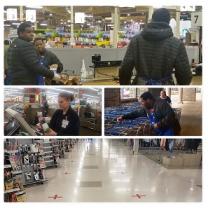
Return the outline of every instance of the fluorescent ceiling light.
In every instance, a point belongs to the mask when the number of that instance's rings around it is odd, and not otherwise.
[[[39,25],[43,26],[47,26],[49,24],[45,23],[42,23]]]
[[[42,9],[44,7],[42,6],[26,6],[26,8],[37,9]]]

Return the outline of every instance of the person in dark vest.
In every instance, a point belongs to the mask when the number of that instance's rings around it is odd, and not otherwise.
[[[36,49],[35,48],[32,42],[34,34],[32,26],[30,22],[25,22],[21,24],[20,24],[17,30],[18,36],[12,43],[9,48],[7,57],[8,63],[8,71],[9,75],[11,78],[11,85],[37,85],[37,76],[41,76],[56,80],[60,80],[60,75],[57,74],[40,64]]]
[[[173,36],[172,28],[169,26],[170,18],[170,14],[168,10],[164,8],[161,8],[154,11],[151,22],[147,24],[143,31],[139,34],[134,36],[131,40],[129,44],[125,55],[123,61],[119,70],[119,80],[121,85],[127,85],[131,84],[138,85],[171,85],[175,84],[172,77],[173,72],[175,73],[175,77],[178,85],[188,85],[191,83],[192,77],[191,69],[188,58],[186,50],[184,44],[180,40]],[[131,80],[134,67],[136,70],[136,76],[133,81]]]
[[[181,128],[178,120],[173,110],[169,104],[166,101],[159,99],[156,100],[150,92],[144,92],[140,97],[140,102],[143,108],[137,111],[132,112],[128,114],[121,116],[117,118],[117,121],[120,122],[124,119],[134,119],[140,117],[146,117],[148,118],[151,125],[154,129],[156,135],[159,136],[170,136],[179,135],[180,133]]]
[[[74,97],[72,94],[65,92],[63,92],[59,94],[58,98],[59,108],[61,109],[56,110],[51,119],[49,126],[51,129],[51,130],[48,136],[79,136],[80,122],[80,120],[78,114],[71,108],[70,103],[73,101]]]
[[[49,69],[54,66],[56,73],[60,74],[63,70],[63,65],[56,55],[52,52],[46,49],[45,46],[44,40],[40,37],[34,39],[34,45],[37,51],[40,63],[41,64],[47,68]],[[47,79],[45,80],[43,76],[39,76],[37,77],[38,85],[50,84],[55,84],[53,80]]]

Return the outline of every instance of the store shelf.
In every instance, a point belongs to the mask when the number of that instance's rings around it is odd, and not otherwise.
[[[14,192],[20,191],[20,188],[16,188],[14,189],[8,190],[4,192],[4,194],[8,194]]]
[[[4,165],[4,168],[12,168],[12,167],[9,163],[8,165]]]
[[[38,183],[42,183],[48,181],[48,179],[41,179],[43,180],[39,180],[32,182],[30,182],[24,185],[25,186],[34,184]]]
[[[23,191],[20,191],[15,194],[18,195],[25,194],[27,192]]]
[[[18,150],[9,150],[11,151],[5,150],[4,152],[9,154],[13,154],[18,152]]]
[[[12,174],[15,175],[22,174],[22,171],[12,171]]]
[[[47,163],[52,162],[54,162],[54,160],[46,160],[45,162]]]
[[[47,151],[42,154],[48,154],[54,152],[52,151]]]
[[[44,156],[44,158],[50,158],[54,157],[50,155],[48,156]]]
[[[45,149],[49,149],[53,147],[51,146],[47,146],[49,147],[42,147]]]

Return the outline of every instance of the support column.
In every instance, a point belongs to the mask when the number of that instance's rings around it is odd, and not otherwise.
[[[155,9],[151,6],[150,5],[148,12],[148,22],[151,22],[152,17],[154,10]]]
[[[167,96],[169,96],[171,99],[171,88],[166,88],[166,92]]]
[[[139,139],[134,139],[133,150],[134,155],[138,155],[139,147]]]
[[[174,33],[175,37],[180,38],[180,7],[177,6],[176,9],[176,25]]]
[[[113,35],[113,47],[116,48],[117,48],[118,38],[118,33],[120,26],[120,12],[118,7],[115,7],[114,14],[112,16],[114,26]]]
[[[74,6],[71,6],[71,35],[70,42],[71,46],[74,46],[75,45],[74,30],[74,26],[75,22],[74,21]]]
[[[23,6],[20,6],[20,18],[19,19],[21,22],[24,21],[24,13]]]
[[[180,104],[183,103],[183,89],[181,88],[179,88],[179,102]]]

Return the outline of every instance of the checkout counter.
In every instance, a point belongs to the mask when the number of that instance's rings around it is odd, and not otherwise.
[[[64,66],[64,70],[62,74],[63,76],[62,82],[56,84],[63,85],[119,85],[119,80],[118,76],[119,68],[126,52],[126,48],[66,48],[49,48],[49,50],[57,55]],[[200,62],[199,57],[199,46],[186,46],[186,49],[191,67],[193,61],[198,64]],[[91,75],[83,79],[81,75],[81,71],[83,62],[84,59],[85,67],[87,72]],[[196,70],[192,69],[194,76]]]

